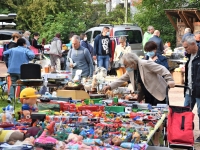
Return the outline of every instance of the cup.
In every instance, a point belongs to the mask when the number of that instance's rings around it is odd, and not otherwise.
[[[44,67],[44,69],[45,73],[49,73],[49,67]]]

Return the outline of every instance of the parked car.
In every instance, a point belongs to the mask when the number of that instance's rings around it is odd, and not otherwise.
[[[115,46],[118,44],[118,38],[121,36],[125,36],[127,37],[127,41],[131,47],[133,53],[135,53],[139,56],[144,55],[144,53],[142,49],[142,41],[143,37],[142,30],[141,28],[135,25],[126,24],[120,25],[101,24],[100,24],[99,26],[88,29],[85,33],[86,33],[88,41],[93,45],[95,37],[102,32],[103,27],[106,26],[110,28],[110,37],[112,41],[112,55],[114,55]]]

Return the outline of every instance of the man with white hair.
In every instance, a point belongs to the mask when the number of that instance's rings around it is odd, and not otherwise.
[[[189,28],[185,28],[183,37],[182,38],[182,44],[183,42],[186,37],[191,35],[194,36],[191,32],[191,29]]]
[[[22,38],[24,38],[25,39],[27,48],[29,48],[31,45],[29,41],[29,38],[31,33],[29,31],[25,31]]]
[[[190,99],[192,103],[191,104],[192,110],[194,107],[196,102],[197,104],[197,109],[199,120],[199,130],[200,128],[200,89],[200,52],[200,48],[197,46],[196,41],[193,35],[189,35],[185,37],[183,42],[183,46],[185,49],[187,53],[187,57],[189,58],[185,66],[185,86],[188,86],[191,90],[191,95],[189,94],[189,90],[187,89],[184,90],[185,94],[185,101],[184,106],[190,106]],[[200,141],[200,136],[194,141],[199,143]]]
[[[157,50],[156,53],[162,55],[164,50],[164,46],[161,38],[160,37],[160,31],[159,30],[155,30],[153,34],[153,37],[150,38],[149,41],[154,41],[155,42],[157,46]]]
[[[74,35],[71,40],[72,44],[72,49],[69,50],[68,54],[68,58],[70,58],[73,62],[67,64],[71,69],[72,67],[72,76],[74,77],[77,70],[82,70],[81,78],[82,77],[92,77],[93,75],[93,63],[91,55],[88,49],[84,47],[80,46],[80,37],[78,35]]]
[[[154,31],[154,27],[152,26],[148,26],[147,30],[144,34],[142,43],[143,47],[143,49],[146,43],[146,42],[150,41],[149,40],[153,35]]]

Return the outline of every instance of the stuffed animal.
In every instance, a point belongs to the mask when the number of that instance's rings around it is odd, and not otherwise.
[[[18,130],[5,130],[2,128],[0,128],[0,142],[4,142],[17,141],[17,140],[22,141],[24,140],[24,133],[23,133]]]
[[[103,83],[104,82],[107,75],[107,70],[106,69],[102,67],[98,67],[95,72],[95,75],[93,75],[92,88],[96,88],[97,87],[99,83]]]
[[[7,106],[4,108],[3,107],[3,112],[0,116],[2,121],[2,123],[13,123],[13,116],[12,115],[14,114],[14,110],[13,106],[9,105]]]

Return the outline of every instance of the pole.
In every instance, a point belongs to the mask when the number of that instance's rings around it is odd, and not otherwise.
[[[128,0],[124,0],[125,13],[125,25],[127,23],[127,19],[128,9]]]

